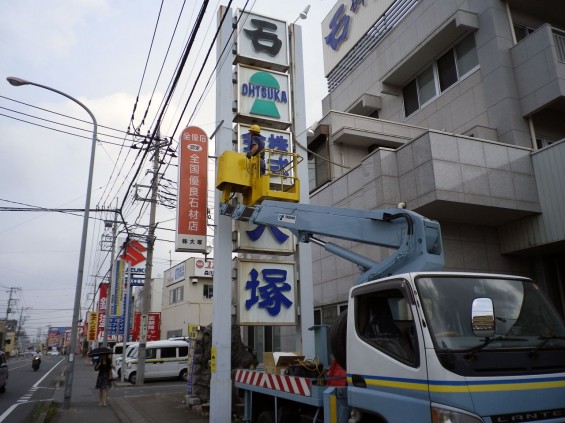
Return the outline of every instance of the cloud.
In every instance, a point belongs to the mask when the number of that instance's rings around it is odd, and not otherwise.
[[[0,40],[10,40],[11,45],[10,49],[4,49],[4,60],[15,61],[24,60],[38,66],[46,62],[50,62],[70,55],[77,42],[83,23],[93,15],[106,14],[108,9],[107,1],[101,0],[74,0],[70,2],[63,0],[49,1],[49,7],[42,8],[42,13],[29,13],[37,8],[37,2],[33,0],[20,0],[16,2],[4,2],[0,7]]]

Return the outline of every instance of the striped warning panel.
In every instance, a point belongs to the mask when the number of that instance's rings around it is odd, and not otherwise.
[[[236,371],[235,380],[237,382],[275,390],[305,396],[310,396],[311,394],[310,388],[311,384],[311,380],[308,378],[304,378],[292,376],[283,376],[256,371],[240,369]]]

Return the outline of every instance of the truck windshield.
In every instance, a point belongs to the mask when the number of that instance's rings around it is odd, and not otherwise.
[[[469,277],[448,275],[448,276],[419,277],[416,283],[426,318],[437,349],[442,350],[477,350],[495,350],[549,348],[565,348],[565,326],[556,311],[539,289],[532,281],[520,279],[486,278]],[[494,304],[495,334],[488,339],[473,334],[471,322],[472,301],[477,298],[490,298]]]

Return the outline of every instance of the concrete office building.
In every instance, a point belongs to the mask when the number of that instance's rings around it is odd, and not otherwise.
[[[323,118],[312,127],[314,134],[308,137],[311,199],[313,204],[366,209],[395,207],[399,203],[441,223],[447,269],[519,274],[534,277],[564,316],[565,310],[565,3],[558,0],[398,0],[361,1],[339,0],[322,24],[324,59],[329,93],[323,101]],[[345,305],[357,268],[313,245],[314,293],[317,323],[330,323]],[[338,243],[377,260],[388,253],[378,248],[342,242]]]
[[[190,324],[194,325],[207,326],[212,322],[213,274],[213,259],[201,259],[192,257],[165,271],[162,289],[161,320],[161,339],[167,339],[173,337],[189,336],[188,328]]]

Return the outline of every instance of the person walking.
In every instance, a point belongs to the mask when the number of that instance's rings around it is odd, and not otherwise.
[[[107,405],[108,392],[111,387],[112,365],[111,359],[110,355],[106,354],[105,355],[101,355],[95,366],[95,371],[98,371],[98,376],[96,382],[95,388],[99,390],[99,397],[100,399],[99,406],[103,406],[106,407]]]

